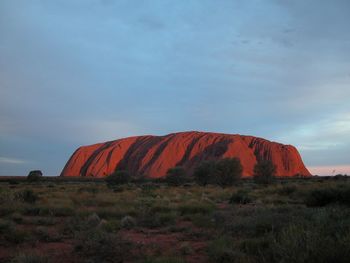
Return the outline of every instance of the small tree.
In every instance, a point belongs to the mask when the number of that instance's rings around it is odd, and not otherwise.
[[[15,194],[15,199],[23,202],[32,203],[32,204],[36,202],[38,198],[38,196],[33,190],[29,189],[25,189],[21,191],[20,191]]]
[[[185,170],[181,167],[173,167],[175,168],[170,168],[167,172],[165,179],[166,183],[171,186],[179,186],[184,184],[185,182],[186,184],[187,179]]]
[[[40,181],[43,175],[41,171],[39,170],[32,170],[34,171],[30,171],[27,177],[27,180],[30,182],[35,182]]]
[[[263,184],[268,184],[275,180],[276,167],[271,160],[265,160],[260,162],[259,162],[255,165],[254,170],[254,176],[253,176],[256,183]]]
[[[215,178],[216,168],[216,162],[214,161],[205,161],[195,168],[194,174],[193,174],[195,182],[200,185],[204,186],[213,182],[213,178]]]
[[[215,177],[217,184],[224,187],[233,185],[235,182],[241,178],[243,169],[239,158],[227,158],[217,161],[216,166],[216,170]]]
[[[106,177],[107,186],[112,187],[117,185],[126,184],[131,180],[131,176],[130,175],[127,171],[121,170],[117,171],[116,171],[110,175]]]

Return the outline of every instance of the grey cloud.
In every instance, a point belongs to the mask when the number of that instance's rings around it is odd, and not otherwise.
[[[146,133],[161,134],[181,130],[208,130],[256,135],[302,146],[302,151],[308,165],[319,165],[328,158],[327,165],[332,163],[345,164],[344,152],[349,149],[348,140],[336,130],[318,131],[326,126],[320,121],[327,118],[330,126],[337,122],[336,117],[349,110],[348,99],[350,92],[348,87],[350,59],[348,26],[350,22],[347,12],[349,5],[346,1],[301,1],[223,1],[219,3],[212,1],[137,1],[33,1],[4,0],[0,2],[0,114],[0,156],[11,156],[26,160],[33,156],[33,162],[44,167],[51,174],[57,174],[72,151],[81,144],[107,140],[123,136]],[[332,136],[342,138],[343,146],[332,146],[332,157],[328,157],[327,151],[319,141],[324,141],[327,147],[333,143]],[[18,168],[1,165],[1,170],[15,173],[24,173],[31,167],[27,164]],[[312,124],[313,132],[308,135],[298,133]]]

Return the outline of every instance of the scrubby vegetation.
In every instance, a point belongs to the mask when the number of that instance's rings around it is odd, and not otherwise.
[[[114,187],[117,185],[128,184],[126,183],[130,182],[131,178],[130,174],[126,171],[122,170],[117,170],[106,178],[107,185],[110,187]]]
[[[27,177],[27,180],[30,182],[37,182],[41,180],[43,176],[42,172],[39,170],[32,170],[34,171],[30,171]]]
[[[276,168],[272,161],[266,160],[265,160],[257,163],[254,168],[254,179],[256,183],[261,184],[268,184],[273,182],[275,178]]]
[[[217,161],[208,161],[204,162],[197,167],[194,172],[193,176],[196,183],[203,186],[210,184],[215,184],[219,185],[223,187],[231,186],[235,183],[241,178],[243,169],[239,158],[225,158]]]
[[[181,167],[173,167],[175,168],[170,168],[167,172],[165,179],[166,183],[171,186],[178,186],[182,185],[188,181],[187,178],[185,169]]]
[[[208,162],[196,170],[198,178],[193,182],[170,183],[166,180],[141,180],[136,183],[130,179],[110,183],[103,180],[48,180],[44,178],[36,182],[29,182],[25,180],[0,181],[0,262],[166,262],[239,262],[243,263],[278,262],[292,263],[303,262],[347,262],[350,257],[350,183],[349,177],[323,178],[276,178],[271,182],[262,185],[253,179],[234,179],[234,184],[218,184],[203,176],[203,171],[211,171],[216,164]],[[182,175],[184,171],[178,168],[169,171],[169,175]],[[223,167],[221,171],[235,171]]]
[[[193,175],[195,181],[198,185],[205,186],[216,181],[213,179],[216,173],[216,162],[214,161],[206,161],[202,163],[197,167],[196,168]]]

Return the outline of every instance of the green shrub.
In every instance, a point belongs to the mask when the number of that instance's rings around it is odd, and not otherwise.
[[[28,206],[24,207],[23,212],[24,215],[33,216],[37,216],[39,215],[41,210],[39,206],[35,205],[30,205],[32,206]]]
[[[194,213],[196,214],[188,214],[185,219],[189,219],[193,224],[194,225],[201,228],[207,228],[205,229],[211,228],[215,226],[215,223],[212,216],[209,214],[205,215],[198,213]]]
[[[121,228],[130,229],[136,226],[136,221],[133,217],[129,216],[126,216],[122,218],[120,222],[120,226]]]
[[[34,171],[30,171],[27,177],[27,180],[30,182],[37,182],[41,180],[43,175],[41,171],[39,170],[32,170]]]
[[[209,244],[208,251],[210,262],[221,263],[228,263],[237,262],[235,261],[239,256],[240,258],[239,252],[236,251],[233,246],[234,242],[230,237],[223,236],[215,240],[214,240]]]
[[[227,158],[217,161],[216,166],[216,175],[215,179],[218,185],[222,186],[223,187],[228,186],[232,186],[235,182],[241,178],[243,169],[239,158]]]
[[[130,182],[131,178],[130,174],[126,171],[120,170],[121,171],[116,171],[110,175],[105,178],[108,187],[113,187],[119,185],[126,184]]]
[[[28,219],[24,222],[29,222],[29,223],[35,225],[48,226],[52,226],[56,224],[57,224],[57,219],[53,217],[40,217],[38,218],[33,218],[29,221],[28,220]]]
[[[187,262],[183,259],[179,257],[174,256],[172,257],[149,257],[144,260],[143,263],[183,263]]]
[[[261,161],[256,164],[254,168],[254,173],[253,177],[255,182],[259,184],[268,184],[274,181],[275,179],[276,167],[273,163],[272,161],[266,160],[265,161]]]
[[[93,229],[86,232],[80,233],[80,236],[78,238],[78,242],[75,249],[80,255],[93,261],[94,262],[117,262],[121,263],[124,262],[126,257],[129,253],[130,244],[117,235],[108,233],[98,229]]]
[[[19,224],[23,222],[23,218],[21,214],[19,213],[13,213],[11,217],[14,222]]]
[[[350,205],[350,188],[348,185],[347,187],[341,188],[336,188],[332,187],[315,189],[311,191],[306,195],[305,200],[305,204],[309,206],[321,207],[330,204],[335,203],[347,205]]]
[[[311,223],[305,226],[298,224],[291,225],[284,229],[277,237],[273,244],[272,250],[275,252],[275,262],[286,262],[297,263],[301,262],[320,263],[336,262],[341,263],[349,262],[350,254],[350,249],[349,245],[350,239],[350,234],[349,229],[335,232],[330,224],[317,224]],[[332,229],[331,233],[327,233],[330,227]],[[337,222],[333,222],[333,224],[340,224]]]
[[[27,231],[19,229],[16,227],[11,227],[3,235],[6,241],[16,244],[22,243],[29,240],[31,236],[30,235]]]
[[[186,171],[181,167],[173,167],[175,168],[170,168],[167,172],[165,179],[166,183],[171,186],[179,186],[185,184],[187,181]]]
[[[232,186],[237,180],[241,178],[243,169],[239,158],[225,158],[215,161],[206,161],[202,163],[196,167],[193,175],[195,182],[200,185],[204,186],[208,184],[217,184],[223,187],[228,186]]]
[[[97,227],[101,222],[101,220],[99,216],[95,213],[94,213],[90,215],[89,215],[86,220],[87,226],[90,228]]]
[[[158,213],[156,214],[157,218],[158,221],[160,226],[164,226],[173,225],[175,224],[177,218],[177,214],[174,212],[169,213],[165,212],[166,213]]]
[[[120,221],[118,220],[111,219],[113,220],[109,220],[103,225],[103,229],[107,232],[111,233],[115,233],[119,231],[121,227],[120,225]]]
[[[62,238],[57,232],[53,231],[48,231],[50,230],[46,227],[42,226],[37,226],[39,227],[36,227],[34,232],[37,237],[40,241],[49,242],[56,242],[61,240]]]
[[[247,191],[243,190],[240,190],[238,191],[232,195],[229,201],[232,204],[247,204],[252,202],[253,200],[250,195],[249,195]]]
[[[177,216],[176,212],[155,212],[157,213],[152,212],[152,208],[150,210],[140,213],[137,219],[137,224],[140,226],[147,228],[154,228],[166,226],[175,224]]]
[[[10,185],[18,185],[20,182],[18,180],[14,179],[11,179],[8,181]]]
[[[278,194],[283,195],[289,195],[293,193],[297,190],[297,187],[294,185],[284,185],[282,188],[278,189]]]
[[[38,200],[38,196],[33,190],[29,189],[25,189],[16,193],[15,194],[15,199],[19,201],[33,204],[34,203]]]
[[[303,210],[297,211],[299,210],[288,210],[284,211],[279,208],[271,209],[273,208],[262,208],[252,207],[248,206],[241,209],[232,211],[231,215],[227,215],[223,219],[219,227],[221,227],[226,234],[230,233],[233,236],[258,237],[264,236],[268,234],[280,231],[284,226],[294,221],[302,221],[306,215]]]
[[[0,206],[0,215],[1,217],[4,216],[8,215],[16,211],[16,207],[13,204],[9,203],[2,203]]]
[[[147,182],[149,183],[145,183],[141,185],[140,186],[143,195],[152,197],[156,197],[155,191],[157,188],[157,186],[155,184],[151,183]]]
[[[92,187],[80,187],[77,191],[78,193],[82,193],[85,192],[95,194],[99,192],[99,188],[98,188],[94,186]]]
[[[254,256],[258,258],[263,262],[271,262],[272,255],[271,246],[271,245],[273,241],[271,237],[271,235],[267,235],[267,236],[250,238],[248,239],[242,240],[239,245],[240,250],[245,253],[249,255]]]
[[[13,258],[11,262],[12,263],[48,263],[49,261],[47,257],[42,255],[37,254],[30,252],[32,253],[21,253]]]
[[[75,211],[74,211],[73,207],[69,206],[65,206],[61,205],[62,206],[46,206],[38,207],[39,209],[39,215],[44,216],[55,216],[60,217],[60,216],[64,217],[66,216],[70,216],[74,215]]]
[[[14,223],[6,220],[0,219],[0,234],[2,235],[6,235],[4,234],[12,232],[15,228],[15,227]]]
[[[181,215],[192,214],[200,213],[201,214],[208,214],[212,212],[213,212],[214,208],[216,207],[211,204],[203,203],[192,202],[192,203],[180,205],[178,208],[178,212],[179,211]]]
[[[196,167],[193,175],[194,177],[195,182],[199,185],[204,186],[209,184],[213,182],[216,175],[216,162],[214,161],[205,161]]]

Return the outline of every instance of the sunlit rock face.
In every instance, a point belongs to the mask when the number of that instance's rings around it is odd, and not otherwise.
[[[310,173],[306,168],[296,148],[290,145],[285,145],[260,138],[249,136],[203,132],[181,132],[160,136],[138,136],[125,138],[78,148],[73,154],[62,171],[61,176],[85,176],[102,177],[110,174],[117,169],[122,170],[126,170],[135,175],[145,175],[153,178],[165,176],[168,169],[177,166],[183,166],[189,173],[204,160],[215,160],[228,157],[238,157],[242,163],[243,169],[243,176],[252,176],[254,165],[261,160],[271,160],[276,166],[278,176],[292,176],[298,174],[310,177]]]

